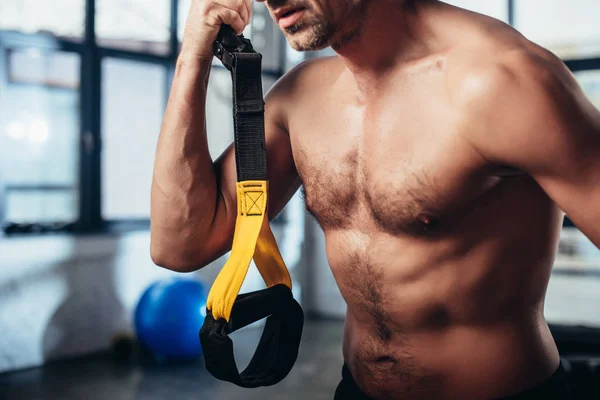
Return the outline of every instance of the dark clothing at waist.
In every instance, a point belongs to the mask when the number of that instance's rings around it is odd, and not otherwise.
[[[496,400],[531,400],[535,399],[554,400],[569,400],[573,399],[568,388],[566,373],[561,363],[553,375],[539,385],[518,394]],[[348,367],[345,363],[342,369],[342,380],[336,390],[334,400],[373,400],[361,391],[351,374]]]

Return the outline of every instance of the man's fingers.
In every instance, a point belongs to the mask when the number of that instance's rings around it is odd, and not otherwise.
[[[241,34],[250,21],[252,2],[248,0],[192,0],[186,22],[186,27],[184,37],[184,41],[186,49],[193,52],[195,56],[204,59],[213,58],[213,45],[214,41],[217,37],[221,25],[225,24],[230,26],[237,34]]]
[[[222,23],[231,26],[238,35],[242,33],[245,28],[246,24],[242,16],[238,12],[223,6],[219,6],[221,7],[217,7],[216,12],[220,19]]]
[[[241,18],[245,25],[249,24],[251,15],[251,0],[250,3],[250,7],[248,7],[248,0],[216,0],[212,2],[216,6],[221,6],[229,9],[239,14]]]

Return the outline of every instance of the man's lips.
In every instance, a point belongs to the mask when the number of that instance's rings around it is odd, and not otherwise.
[[[300,7],[297,8],[285,10],[281,12],[278,18],[278,23],[281,28],[284,29],[295,24],[301,17],[304,13],[305,9]]]

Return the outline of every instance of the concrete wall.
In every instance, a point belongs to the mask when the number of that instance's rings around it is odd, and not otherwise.
[[[149,235],[146,231],[121,236],[12,238],[0,240],[0,333],[0,372],[39,365],[48,360],[88,353],[108,348],[111,338],[119,332],[130,332],[132,311],[143,290],[153,281],[175,275],[152,264],[149,255]],[[209,267],[196,275],[209,283],[218,268]]]

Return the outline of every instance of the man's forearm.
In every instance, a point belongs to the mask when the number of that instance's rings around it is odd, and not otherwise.
[[[206,133],[206,116],[205,107],[207,88],[211,65],[211,60],[199,60],[190,55],[182,54],[178,61],[174,79],[158,143],[153,177],[151,203],[152,257],[156,263],[173,269],[181,269],[193,255],[194,247],[209,230],[215,212],[217,195],[217,180],[208,148]]]

